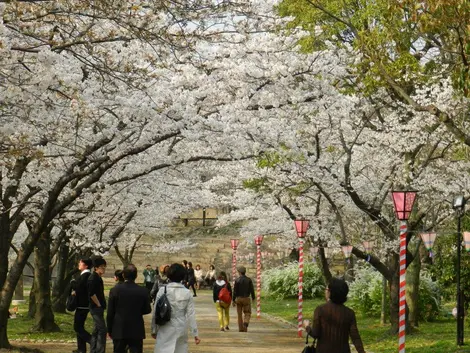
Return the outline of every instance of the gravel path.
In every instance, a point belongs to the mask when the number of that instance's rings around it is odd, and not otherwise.
[[[201,343],[196,346],[194,340],[190,339],[189,353],[266,353],[276,351],[287,353],[297,353],[303,350],[303,340],[296,337],[297,331],[291,325],[263,317],[257,320],[255,311],[249,328],[249,332],[245,333],[238,332],[235,308],[231,308],[231,318],[230,331],[224,332],[219,331],[217,318],[217,314],[212,301],[212,297],[210,291],[201,291],[195,299],[197,322],[200,333]],[[77,347],[71,344],[57,343],[30,344],[20,343],[29,348],[38,348],[47,353],[68,353]],[[150,336],[150,322],[151,316],[147,314],[146,319],[148,324],[147,329],[147,334],[148,338],[144,341],[144,353],[152,353],[155,342]],[[112,342],[108,341],[106,353],[112,353]],[[15,342],[10,342],[14,345],[18,344]]]

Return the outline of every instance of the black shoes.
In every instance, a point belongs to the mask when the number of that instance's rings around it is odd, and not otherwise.
[[[227,327],[226,325],[225,330],[227,330],[228,332],[229,328],[228,325]]]
[[[242,324],[244,325],[244,332],[247,332],[247,329],[249,324],[247,323]]]

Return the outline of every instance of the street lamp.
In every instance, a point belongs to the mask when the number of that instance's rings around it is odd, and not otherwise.
[[[407,220],[409,219],[416,197],[417,191],[392,191],[392,196],[397,219],[401,221],[400,228],[400,233],[399,274],[400,275],[399,280],[399,353],[405,353],[406,318],[406,264],[407,242]]]
[[[237,273],[236,269],[237,263],[237,249],[239,244],[239,240],[237,239],[231,239],[231,246],[233,251],[232,254],[232,281],[235,282],[235,278]]]
[[[309,221],[304,219],[294,220],[297,234],[299,241],[299,267],[298,290],[298,336],[302,338],[303,317],[302,313],[303,305],[303,242],[309,226]]]
[[[260,247],[262,243],[264,236],[262,235],[257,235],[255,238],[255,243],[257,250],[257,318],[261,318],[261,251]]]
[[[454,198],[453,207],[456,212],[457,216],[457,270],[457,310],[457,345],[461,347],[464,343],[464,319],[463,298],[463,294],[461,290],[460,282],[461,272],[461,246],[462,242],[461,223],[461,219],[464,213],[466,201],[468,201],[461,195]]]

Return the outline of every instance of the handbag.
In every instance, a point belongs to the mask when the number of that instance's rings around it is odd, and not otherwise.
[[[316,343],[316,339],[314,339],[312,345],[309,346],[308,343],[308,339],[309,335],[307,332],[305,346],[302,352],[303,353],[316,353],[316,349],[315,345]]]
[[[78,305],[78,299],[76,295],[69,294],[66,301],[66,310],[72,312],[76,310]]]

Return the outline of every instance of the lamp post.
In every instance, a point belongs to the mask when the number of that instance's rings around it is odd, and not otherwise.
[[[257,249],[257,302],[257,318],[261,318],[261,251],[260,247],[264,238],[263,235],[257,235],[255,238],[255,242]]]
[[[400,235],[399,270],[399,349],[399,353],[405,353],[406,320],[406,264],[407,242],[407,221],[411,213],[417,192],[415,191],[392,191],[392,196],[397,219],[401,221],[400,228]]]
[[[461,194],[455,198],[453,203],[453,207],[456,212],[457,216],[457,267],[456,271],[457,289],[457,331],[457,345],[461,347],[464,343],[464,319],[463,298],[460,284],[461,270],[461,246],[462,242],[461,223],[461,219],[464,213],[466,201],[468,201]]]
[[[232,254],[232,279],[233,283],[235,282],[235,278],[237,273],[236,269],[237,263],[237,249],[239,244],[239,240],[237,239],[231,239],[231,246],[233,251]]]
[[[309,220],[299,219],[301,220],[295,220],[295,226],[297,234],[299,241],[299,267],[298,290],[298,336],[302,337],[303,316],[302,312],[303,308],[303,263],[304,265],[303,258],[303,244],[305,236],[309,226]]]

